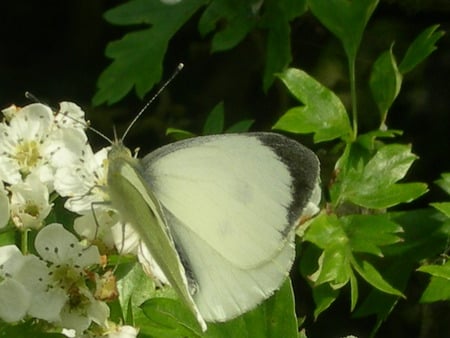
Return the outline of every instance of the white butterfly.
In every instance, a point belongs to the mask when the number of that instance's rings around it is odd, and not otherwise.
[[[204,330],[207,322],[227,321],[252,309],[275,292],[287,277],[295,256],[294,242],[296,225],[301,217],[309,217],[317,212],[320,199],[319,174],[319,162],[314,153],[297,142],[275,133],[244,133],[206,136],[179,141],[160,148],[139,160],[132,157],[130,151],[120,143],[113,145],[108,155],[109,165],[107,183],[112,204],[119,212],[124,222],[130,223],[173,288],[193,312]]]

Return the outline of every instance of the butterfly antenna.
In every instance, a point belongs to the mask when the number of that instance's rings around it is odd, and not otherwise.
[[[184,63],[179,63],[176,68],[172,74],[163,84],[153,96],[141,109],[131,122],[125,131],[121,139],[122,140],[124,140],[126,136],[129,132],[136,122],[146,110],[154,101],[161,93],[172,81],[184,67]]]

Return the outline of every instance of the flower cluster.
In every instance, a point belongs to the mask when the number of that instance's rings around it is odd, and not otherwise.
[[[87,125],[83,111],[74,103],[62,102],[57,113],[44,104],[34,103],[21,108],[13,105],[3,111],[4,118],[0,126],[0,244],[0,320],[14,326],[27,321],[34,324],[40,323],[43,330],[62,333],[70,337],[108,336],[113,337],[136,337],[138,331],[131,326],[115,324],[109,319],[110,313],[107,301],[117,297],[114,275],[109,271],[104,271],[106,253],[120,246],[126,252],[138,253],[139,241],[129,228],[119,223],[117,213],[104,203],[108,200],[106,187],[107,159],[107,148],[94,153],[89,144],[84,130]],[[60,197],[65,198],[66,213],[72,215],[73,225],[57,223],[55,207]],[[29,242],[30,237],[35,240],[32,246]]]

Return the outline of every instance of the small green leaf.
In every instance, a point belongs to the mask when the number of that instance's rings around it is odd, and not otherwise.
[[[448,261],[443,265],[424,265],[418,268],[417,271],[425,272],[435,277],[443,278],[449,280],[450,280],[450,261]]]
[[[402,75],[398,70],[396,61],[392,51],[392,45],[389,50],[381,54],[379,58],[375,62],[373,66],[369,82],[372,94],[378,107],[381,117],[381,126],[385,128],[385,122],[387,115],[389,109],[400,91],[402,80]]]
[[[218,25],[220,28],[215,34],[212,41],[212,52],[227,50],[236,46],[248,33],[255,26],[258,17],[253,10],[251,3],[246,1],[226,0],[215,0],[210,3],[201,16],[198,28],[203,36],[215,30]],[[220,21],[220,27],[218,24]]]
[[[314,133],[314,142],[320,142],[330,140],[337,138],[348,138],[351,134],[351,128],[347,113],[342,103],[334,93],[326,88],[306,73],[300,70],[291,68],[279,75],[280,78],[285,84],[293,95],[300,101],[304,103],[304,106],[293,108],[283,115],[273,127],[275,129],[283,130],[295,133]]]
[[[314,310],[314,318],[317,319],[319,315],[331,306],[340,294],[340,291],[332,288],[327,284],[322,284],[316,286],[312,289],[314,302],[316,306]]]
[[[415,39],[406,52],[404,57],[399,66],[400,73],[407,73],[428,57],[437,48],[435,45],[438,40],[446,33],[442,30],[436,31],[440,25],[434,25],[424,30],[416,39]]]
[[[436,209],[443,213],[448,217],[450,217],[450,202],[435,202],[437,203],[433,203],[429,204],[432,206]]]
[[[366,25],[370,17],[378,4],[378,0],[360,0],[356,1],[340,0],[308,0],[309,7],[313,13],[321,22],[328,29],[341,40],[347,55],[350,60],[354,60],[361,41],[362,35]]]
[[[254,122],[254,120],[243,120],[234,124],[228,128],[226,130],[227,133],[235,133],[246,132],[250,129]]]
[[[432,277],[428,285],[422,295],[420,299],[420,303],[429,303],[441,301],[450,301],[450,284],[448,279],[436,277]]]
[[[220,102],[214,107],[208,116],[206,121],[203,127],[203,130],[202,135],[218,134],[223,132],[224,128],[224,118],[225,120],[224,106],[223,102]]]
[[[404,297],[401,292],[390,285],[375,268],[375,267],[365,260],[361,260],[354,256],[354,258],[352,261],[352,265],[355,269],[360,275],[365,280],[370,284],[382,292],[398,296]]]
[[[436,184],[448,194],[450,195],[450,173],[442,173],[441,176],[441,178],[435,181]]]
[[[176,140],[180,140],[189,138],[197,136],[197,135],[191,132],[185,130],[174,128],[167,128],[166,133],[167,136],[171,136],[172,137]]]
[[[141,98],[160,80],[162,73],[162,63],[169,41],[182,25],[204,4],[207,0],[197,0],[183,1],[175,5],[168,6],[159,1],[133,0],[105,12],[105,17],[107,21],[117,25],[153,25],[149,28],[126,34],[122,39],[109,43],[106,49],[106,56],[114,60],[101,74],[98,81],[98,90],[93,99],[95,106],[104,103],[112,104],[120,100],[135,86],[137,94]]]

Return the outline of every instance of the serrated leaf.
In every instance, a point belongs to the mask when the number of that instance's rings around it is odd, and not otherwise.
[[[369,82],[371,91],[381,116],[381,126],[385,126],[385,122],[387,115],[389,109],[400,91],[402,80],[402,75],[398,70],[396,61],[392,51],[392,45],[389,50],[381,54],[375,62],[372,68]]]
[[[404,57],[399,66],[400,73],[407,73],[428,57],[437,47],[435,45],[438,40],[446,33],[442,30],[436,31],[440,25],[434,25],[427,28],[415,39],[406,52]]]
[[[417,271],[425,272],[435,277],[443,278],[449,280],[450,280],[450,261],[448,261],[445,264],[441,265],[424,265],[418,268]]]
[[[420,183],[394,184],[404,177],[412,164],[416,157],[410,150],[410,146],[394,144],[381,147],[377,152],[367,163],[362,169],[361,162],[357,162],[358,166],[354,167],[349,161],[350,169],[345,169],[343,178],[341,178],[339,199],[350,201],[358,205],[368,208],[374,208],[378,209],[390,207],[400,203],[409,202],[424,194],[427,190],[427,185]]]
[[[202,135],[218,134],[223,132],[224,128],[225,113],[224,112],[224,106],[223,102],[220,102],[213,108],[209,114],[203,127],[203,130]]]
[[[314,133],[314,142],[320,142],[340,138],[345,139],[351,135],[351,128],[347,113],[342,103],[334,93],[326,88],[306,73],[297,69],[291,68],[279,75],[289,90],[299,101],[304,103],[304,106],[292,108],[279,119],[273,127],[273,129],[283,130],[295,133]]]
[[[313,13],[323,25],[341,40],[347,55],[350,60],[354,60],[361,41],[362,35],[366,25],[370,17],[378,4],[378,0],[360,0],[356,1],[340,0],[308,0],[308,5]]]
[[[114,61],[101,74],[98,81],[98,90],[93,99],[94,104],[98,105],[104,103],[112,104],[120,100],[135,86],[137,94],[141,98],[161,79],[162,69],[162,62],[170,39],[177,31],[207,0],[200,0],[183,1],[175,5],[168,6],[158,0],[133,0],[106,12],[105,17],[109,22],[122,25],[141,24],[152,24],[151,28],[145,29],[127,34],[122,39],[108,43],[105,54]]]
[[[404,297],[404,295],[398,290],[390,285],[375,268],[372,264],[365,260],[361,260],[354,256],[353,255],[354,259],[352,261],[352,267],[358,272],[360,276],[370,284],[382,292],[398,296]]]
[[[396,243],[401,241],[401,238],[396,234],[403,231],[401,226],[390,220],[387,215],[350,215],[341,218],[345,231],[349,238],[350,242],[350,246],[353,252],[364,252],[383,257],[382,250],[380,247]]]
[[[198,27],[200,32],[203,36],[215,30],[220,21],[220,29],[214,35],[212,42],[212,52],[227,50],[236,46],[248,33],[255,25],[258,18],[250,2],[235,0],[215,0],[210,3],[201,16]]]

